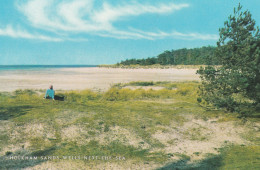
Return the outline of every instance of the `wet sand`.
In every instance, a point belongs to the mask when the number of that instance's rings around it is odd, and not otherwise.
[[[57,68],[53,69],[23,70],[4,70],[0,71],[0,91],[4,91],[8,92],[13,91],[19,89],[46,89],[51,84],[53,84],[56,90],[81,90],[86,89],[99,90],[104,91],[110,88],[113,84],[118,83],[125,83],[133,81],[176,81],[199,80],[199,77],[196,73],[196,69],[133,69],[111,68],[106,68],[91,67],[87,68]]]

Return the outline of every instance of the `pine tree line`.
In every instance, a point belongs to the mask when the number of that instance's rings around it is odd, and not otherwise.
[[[160,54],[156,57],[149,58],[145,59],[128,59],[116,64],[129,65],[137,65],[135,64],[144,65],[151,65],[155,64],[166,65],[215,65],[219,64],[219,63],[214,56],[215,51],[216,47],[211,46],[205,47],[205,46],[200,48],[186,49],[186,48],[175,50],[170,51],[166,51]]]

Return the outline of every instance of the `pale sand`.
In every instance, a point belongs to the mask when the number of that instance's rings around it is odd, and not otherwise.
[[[10,92],[19,89],[44,89],[48,88],[50,84],[54,84],[54,89],[59,90],[81,90],[86,89],[99,90],[104,91],[110,88],[112,84],[119,83],[125,83],[133,81],[180,81],[195,80],[199,80],[199,76],[196,73],[196,69],[132,69],[110,68],[103,68],[93,67],[91,68],[69,68],[29,70],[16,70],[0,71],[0,91],[6,91]]]

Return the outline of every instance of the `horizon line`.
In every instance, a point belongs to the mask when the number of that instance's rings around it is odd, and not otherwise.
[[[102,65],[104,64],[0,64],[0,66],[95,66]]]

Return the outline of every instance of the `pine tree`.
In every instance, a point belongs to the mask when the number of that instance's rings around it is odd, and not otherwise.
[[[260,39],[259,28],[255,26],[255,22],[252,18],[251,14],[248,10],[244,12],[241,11],[242,7],[239,3],[239,7],[234,9],[234,15],[229,17],[227,21],[224,23],[224,27],[219,30],[220,37],[217,43],[217,48],[215,54],[221,66],[217,67],[208,66],[208,67],[198,70],[202,80],[202,84],[200,87],[200,96],[208,103],[210,103],[217,107],[225,108],[230,111],[241,111],[242,105],[245,104],[260,104]]]

